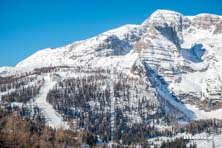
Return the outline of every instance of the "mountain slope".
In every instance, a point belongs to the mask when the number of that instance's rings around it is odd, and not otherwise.
[[[127,25],[104,33],[92,38],[82,41],[75,42],[71,44],[64,47],[53,49],[46,49],[39,51],[30,57],[21,62],[17,64],[16,68],[37,68],[42,67],[43,64],[45,67],[52,66],[76,66],[76,64],[95,66],[99,63],[101,59],[105,57],[116,56],[121,56],[125,55],[131,51],[135,42],[139,40],[141,35],[142,31],[139,26],[135,25]]]
[[[44,78],[47,74],[49,79],[56,79],[50,87],[43,85],[39,93],[45,93],[36,96],[30,93],[30,100],[37,101],[37,106],[45,108],[37,100],[45,99],[43,103],[47,104],[45,117],[51,119],[49,113],[53,111],[52,121],[59,122],[52,126],[59,127],[63,122],[60,117],[67,121],[73,120],[78,124],[78,128],[85,128],[96,134],[103,136],[104,140],[108,137],[113,141],[116,135],[129,133],[143,126],[148,127],[142,131],[148,133],[152,131],[148,136],[158,135],[163,125],[167,128],[177,124],[182,125],[194,120],[215,118],[222,119],[222,57],[222,17],[210,14],[201,14],[194,16],[185,16],[177,12],[166,10],[157,10],[140,25],[127,25],[101,34],[95,37],[81,41],[78,41],[63,47],[52,49],[50,48],[41,50],[16,65],[16,67],[8,67],[0,68],[0,84],[2,93],[1,97],[4,101],[14,97],[12,92],[18,90],[23,90],[14,87],[22,85],[29,75],[35,77],[39,76]],[[152,127],[155,123],[157,127]],[[57,111],[60,115],[56,115]]]
[[[60,66],[81,67],[98,67],[112,69],[111,67],[128,71],[133,67],[134,63],[138,62],[145,61],[156,74],[161,77],[171,93],[176,96],[177,99],[185,103],[193,103],[205,110],[209,110],[216,109],[221,107],[221,102],[222,90],[220,69],[222,60],[220,49],[222,47],[221,38],[222,40],[221,27],[222,17],[220,16],[208,14],[201,14],[192,17],[188,16],[188,17],[174,11],[162,10],[158,10],[140,25],[127,25],[101,34],[95,37],[86,40],[75,42],[64,47],[53,49],[44,49],[39,51],[18,64],[14,69],[30,71],[35,68]],[[6,69],[6,71],[11,71],[11,67],[10,69]],[[200,101],[202,105],[198,105]]]

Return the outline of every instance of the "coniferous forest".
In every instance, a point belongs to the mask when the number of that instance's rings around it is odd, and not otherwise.
[[[5,94],[1,96],[0,123],[0,146],[5,147],[14,147],[15,145],[19,147],[79,147],[80,145],[99,146],[109,146],[111,140],[113,142],[113,146],[124,147],[139,145],[143,147],[150,147],[151,145],[155,147],[187,147],[189,140],[185,140],[181,138],[163,141],[159,145],[148,140],[157,137],[173,137],[179,133],[183,133],[195,135],[204,132],[209,133],[214,132],[215,134],[222,125],[222,121],[214,119],[210,120],[198,120],[182,125],[178,123],[176,115],[183,117],[180,113],[176,114],[177,110],[172,107],[170,108],[172,112],[175,112],[175,116],[166,114],[163,109],[168,104],[158,103],[158,94],[153,93],[153,86],[144,79],[137,77],[128,77],[124,73],[114,72],[107,70],[98,69],[82,71],[79,67],[72,70],[76,73],[83,73],[83,75],[76,77],[71,77],[67,79],[61,79],[59,75],[55,74],[51,76],[53,80],[57,81],[56,85],[48,92],[46,100],[58,113],[62,115],[64,121],[69,124],[69,129],[58,129],[47,126],[48,119],[44,116],[44,111],[35,104],[32,104],[33,100],[40,92],[41,87],[45,84],[44,77],[38,76],[49,73],[60,72],[61,68],[46,68],[42,69],[38,69],[32,73],[28,73],[18,76],[1,78],[0,91]],[[170,128],[161,129],[158,125],[163,125]],[[195,148],[196,144],[189,144],[189,147]]]

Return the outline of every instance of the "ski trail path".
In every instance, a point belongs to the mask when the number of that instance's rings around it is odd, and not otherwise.
[[[55,86],[56,82],[57,81],[52,81],[49,75],[48,75],[44,77],[45,82],[44,83],[40,90],[39,94],[34,98],[34,104],[36,104],[39,108],[43,110],[43,113],[46,119],[46,124],[50,126],[50,127],[57,128],[68,128],[68,124],[65,122],[63,120],[62,116],[54,110],[53,106],[51,105],[46,101],[48,93],[50,90],[51,89]]]

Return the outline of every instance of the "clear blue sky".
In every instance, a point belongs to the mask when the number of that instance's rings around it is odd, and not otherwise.
[[[21,60],[37,51],[37,50],[49,47],[56,48],[68,44],[74,41],[88,38],[94,36],[107,30],[112,29],[127,24],[139,24],[145,20],[151,13],[157,9],[168,9],[177,11],[187,15],[192,15],[204,12],[218,14],[222,15],[222,0],[0,0],[0,66],[13,66]]]

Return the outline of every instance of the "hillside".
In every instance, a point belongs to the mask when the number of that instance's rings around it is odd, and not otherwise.
[[[59,128],[70,129],[68,123],[71,121],[75,123],[78,130],[83,129],[100,137],[104,143],[114,142],[128,144],[144,143],[145,139],[150,139],[162,136],[174,136],[181,132],[175,131],[177,127],[183,128],[188,124],[192,124],[201,121],[198,125],[207,122],[206,127],[212,124],[207,121],[212,121],[217,120],[216,125],[220,125],[220,119],[222,119],[222,77],[221,73],[222,65],[222,54],[221,50],[222,46],[222,16],[210,14],[201,14],[194,16],[185,16],[177,12],[166,10],[157,10],[140,25],[126,25],[103,33],[97,36],[84,40],[75,42],[63,47],[53,49],[49,48],[41,50],[20,62],[14,67],[4,67],[0,68],[0,98],[1,106],[16,106],[21,109],[28,108],[28,113],[23,116],[30,118],[35,118],[35,107],[39,108],[45,124],[54,128]],[[195,134],[208,131],[208,128],[194,133]]]

